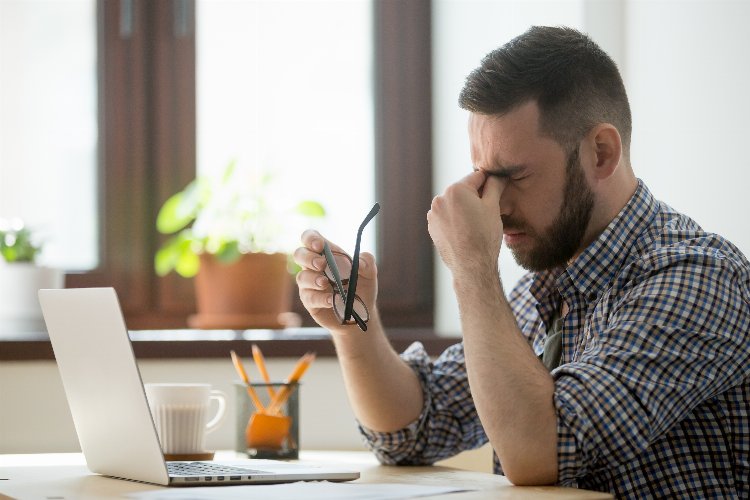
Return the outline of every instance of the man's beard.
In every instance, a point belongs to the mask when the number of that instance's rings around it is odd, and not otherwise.
[[[563,204],[560,213],[548,229],[539,235],[535,234],[532,229],[515,223],[512,219],[503,217],[503,223],[505,228],[523,231],[537,243],[532,248],[526,251],[510,249],[515,259],[520,266],[530,271],[538,272],[566,265],[580,248],[582,241],[593,211],[594,195],[587,183],[580,161],[578,149],[568,156],[566,171],[566,179]]]

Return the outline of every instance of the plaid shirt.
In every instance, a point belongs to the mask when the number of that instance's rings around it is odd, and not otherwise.
[[[563,298],[570,308],[564,320],[562,364],[551,372],[555,382],[554,403],[557,414],[559,484],[610,492],[621,498],[750,498],[750,263],[735,246],[718,236],[703,231],[695,222],[655,199],[640,181],[635,195],[601,235],[568,268],[525,275],[509,296],[520,329],[537,355],[542,352],[548,323]],[[401,355],[419,375],[425,400],[423,414],[409,426],[394,433],[380,433],[361,428],[368,443],[382,462],[407,464],[430,463],[488,442],[470,395],[462,343],[454,345],[433,362],[417,342]],[[495,455],[495,472],[502,472]]]

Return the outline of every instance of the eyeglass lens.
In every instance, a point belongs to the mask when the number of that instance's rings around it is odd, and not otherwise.
[[[343,323],[350,324],[357,323],[362,329],[362,324],[360,324],[357,318],[365,324],[369,319],[369,312],[363,302],[359,297],[355,297],[353,308],[352,319],[348,320],[344,320],[344,312],[345,304],[341,295],[337,293],[334,296],[333,308],[336,315]],[[364,329],[366,331],[366,324]]]

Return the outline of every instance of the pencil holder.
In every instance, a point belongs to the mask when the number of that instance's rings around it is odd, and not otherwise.
[[[299,384],[269,383],[252,383],[253,388],[265,411],[258,410],[248,394],[247,386],[242,382],[235,382],[237,410],[235,450],[252,458],[275,459],[297,459],[299,455],[299,406],[300,388]],[[273,408],[272,392],[282,402]]]

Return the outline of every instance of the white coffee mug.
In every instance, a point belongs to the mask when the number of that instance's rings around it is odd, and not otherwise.
[[[196,454],[205,452],[205,436],[217,428],[224,419],[227,397],[222,391],[212,390],[210,384],[168,383],[149,383],[145,385],[146,396],[164,454]],[[212,399],[218,403],[217,411],[214,417],[208,421],[209,407]]]

